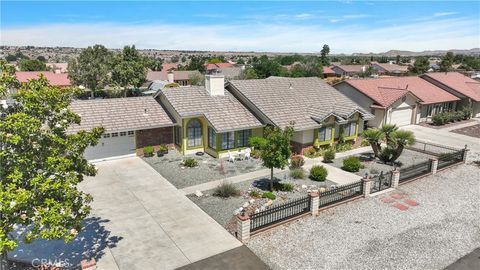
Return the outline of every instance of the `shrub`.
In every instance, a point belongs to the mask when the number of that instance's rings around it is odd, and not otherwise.
[[[295,179],[304,179],[305,177],[305,172],[303,168],[294,168],[296,169],[291,169],[289,173],[290,177],[291,177]]]
[[[161,144],[160,146],[159,144],[159,149],[158,151],[162,153],[164,153],[168,152],[168,148],[165,144]]]
[[[274,190],[286,192],[291,192],[293,191],[294,187],[292,184],[288,183],[283,183],[275,182],[274,185]]]
[[[438,113],[440,114],[434,114],[436,115],[432,116],[432,121],[434,125],[442,125],[446,122],[444,122],[444,118],[442,113]]]
[[[361,168],[365,168],[364,167],[359,158],[354,156],[352,156],[343,160],[343,164],[342,169],[349,172],[358,172]]]
[[[261,196],[261,195],[258,191],[254,190],[251,190],[249,193],[250,196],[256,198],[260,198]]]
[[[364,146],[370,146],[370,144],[367,140],[363,139],[362,138],[361,144],[362,148]]]
[[[470,107],[464,107],[462,110],[463,115],[463,119],[466,120],[471,118],[473,111],[474,110]]]
[[[305,149],[303,153],[304,155],[305,156],[309,158],[314,158],[316,153],[317,152],[315,148],[312,147],[310,148]]]
[[[271,200],[275,200],[276,198],[276,196],[271,192],[265,192],[262,194],[262,198],[266,198]]]
[[[328,174],[327,170],[322,166],[316,165],[310,169],[310,173],[309,178],[314,181],[325,181]]]
[[[231,183],[227,182],[223,182],[218,186],[216,187],[213,194],[220,197],[227,198],[233,196],[237,196],[241,193],[240,192],[236,187],[236,186]]]
[[[154,149],[153,146],[147,146],[143,148],[143,152],[145,157],[149,157],[153,156]]]
[[[344,152],[352,149],[353,145],[349,143],[340,143],[336,145],[336,151],[339,152]]]
[[[198,166],[198,161],[193,158],[187,158],[183,160],[183,165],[186,167],[190,167],[190,168]]]
[[[291,158],[290,167],[291,168],[293,169],[300,168],[305,164],[304,158],[302,156],[296,155]]]
[[[248,140],[250,146],[252,147],[256,150],[260,150],[264,148],[264,147],[267,143],[267,139],[266,139],[262,137],[255,136],[251,136]]]
[[[389,147],[383,148],[379,155],[379,159],[384,162],[388,162],[392,161],[393,158],[396,154],[396,149]]]
[[[323,156],[323,162],[328,163],[332,163],[335,158],[335,148],[332,147],[324,151]]]
[[[255,158],[261,158],[261,151],[258,149],[253,149],[251,152],[251,156],[253,156]]]

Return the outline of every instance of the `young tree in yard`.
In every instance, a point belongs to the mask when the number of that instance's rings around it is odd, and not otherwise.
[[[385,137],[385,135],[381,130],[374,128],[370,128],[365,130],[364,129],[362,136],[371,146],[374,153],[375,157],[378,157],[381,150],[381,143]]]
[[[429,68],[429,63],[428,58],[424,57],[419,57],[417,58],[416,58],[414,63],[413,66],[409,67],[409,71],[414,74],[422,74],[427,72]]]
[[[107,86],[110,81],[112,54],[109,50],[102,45],[94,45],[93,47],[89,47],[81,52],[81,53],[77,59],[71,59],[68,64],[68,77],[74,84],[78,86],[82,85],[91,90],[91,97],[94,98],[94,92],[103,88],[103,87]]]
[[[393,142],[392,137],[393,133],[397,131],[398,129],[398,127],[396,125],[392,124],[384,124],[383,126],[382,124],[381,130],[385,136],[385,141],[389,144]]]
[[[329,45],[325,44],[326,45],[323,45],[321,52],[321,59],[322,63],[324,66],[328,66],[330,64],[328,59],[327,57],[330,52],[330,50]]]
[[[443,58],[440,64],[440,71],[445,72],[453,71],[452,70],[452,66],[454,62],[454,54],[451,52],[447,52],[445,56]]]
[[[80,123],[80,117],[68,108],[75,94],[75,89],[62,89],[48,85],[47,80],[43,77],[22,85],[15,96],[17,103],[7,108],[0,107],[0,255],[16,247],[19,241],[29,242],[39,238],[72,240],[81,228],[81,221],[89,215],[91,197],[77,189],[77,185],[87,176],[96,175],[95,167],[84,158],[83,153],[86,147],[97,143],[103,131],[100,127],[89,132],[67,133],[68,126]],[[13,79],[2,77],[1,85],[10,84]],[[17,225],[26,229],[17,238]]]
[[[146,72],[147,72],[145,60],[135,48],[135,46],[125,46],[122,53],[115,55],[113,59],[112,75],[112,81],[119,86],[123,87],[124,91],[124,95],[126,98],[127,94],[128,87],[140,87],[146,80]]]
[[[385,124],[381,129],[374,128],[370,128],[364,131],[362,135],[363,137],[371,146],[375,156],[386,162],[393,162],[399,158],[405,146],[411,145],[415,143],[415,138],[414,134],[410,131],[400,130],[394,125]],[[381,144],[386,143],[386,148],[382,149]]]
[[[392,140],[392,144],[396,146],[395,154],[392,159],[394,161],[398,159],[402,153],[405,146],[413,145],[415,142],[415,137],[411,131],[400,130],[396,130],[398,131],[393,132],[391,139]]]
[[[23,71],[46,71],[47,69],[46,63],[39,60],[33,60],[23,59],[19,61],[18,65],[20,70]]]
[[[292,154],[290,143],[291,138],[293,135],[293,127],[288,126],[284,129],[269,127],[267,127],[265,131],[265,136],[266,142],[264,146],[261,150],[261,155],[263,162],[263,166],[271,169],[270,186],[270,191],[273,191],[273,169],[275,168],[284,169],[288,164],[288,160]]]

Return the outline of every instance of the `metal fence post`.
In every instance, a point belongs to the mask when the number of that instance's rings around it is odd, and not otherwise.
[[[315,192],[312,192],[308,194],[310,198],[310,211],[312,215],[313,216],[317,216],[319,212],[319,193]]]
[[[432,174],[436,174],[438,166],[438,159],[436,158],[432,158],[431,160],[430,158],[431,166],[431,172]]]
[[[243,214],[238,214],[237,217],[237,238],[241,241],[243,242],[249,239],[250,237],[250,218],[247,214],[241,215]]]
[[[396,188],[399,186],[400,174],[400,170],[398,168],[394,168],[396,169],[392,171],[392,188]]]
[[[368,175],[367,175],[362,179],[363,191],[363,196],[365,197],[369,197],[371,190],[371,186],[372,180],[370,179]]]
[[[467,157],[469,149],[467,147],[469,146],[465,145],[465,148],[463,150],[463,158],[462,156],[463,160],[463,163],[466,163],[467,159]]]

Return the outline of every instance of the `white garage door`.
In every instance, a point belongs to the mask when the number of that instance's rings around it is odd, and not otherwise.
[[[403,126],[411,124],[412,114],[413,110],[409,107],[406,107],[402,108],[392,109],[390,120],[390,124],[395,124],[398,126]]]
[[[88,147],[85,151],[84,156],[89,160],[97,159],[101,159],[111,157],[120,156],[135,153],[135,142],[134,131],[129,131],[126,132],[105,133],[98,143],[95,147]]]

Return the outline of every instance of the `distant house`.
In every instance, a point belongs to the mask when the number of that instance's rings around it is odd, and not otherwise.
[[[456,72],[437,72],[435,73],[427,73],[421,76],[421,78],[445,90],[459,98],[460,100],[456,106],[460,109],[464,107],[472,107],[474,117],[480,117],[480,82],[473,79],[460,73]]]
[[[50,85],[54,86],[63,87],[69,87],[72,85],[68,77],[68,74],[64,73],[56,73],[48,71],[27,71],[25,72],[20,71],[16,72],[16,74],[17,79],[22,83],[32,79],[38,79],[41,73],[45,76],[48,81]]]
[[[380,127],[384,124],[395,124],[398,126],[402,126],[426,121],[436,113],[447,110],[454,110],[456,107],[456,102],[461,99],[428,82],[419,77],[413,76],[406,76],[404,77],[393,77],[373,79],[356,79],[344,81],[334,85],[334,87],[347,96],[361,105],[366,110],[368,110],[376,116],[366,124],[371,127]]]
[[[58,73],[67,73],[68,71],[68,63],[46,63],[47,67],[48,67],[53,71],[51,72]]]
[[[179,71],[171,69],[169,70],[163,70],[162,68],[162,71],[148,71],[147,73],[147,77],[146,77],[148,84],[150,84],[154,81],[167,81],[170,83],[177,83],[181,86],[185,86],[190,85],[190,76],[194,75],[198,75],[201,76],[200,72],[195,70],[193,71]]]
[[[404,76],[408,74],[408,66],[396,65],[398,64],[390,63],[383,63],[373,62],[372,61],[371,66],[377,71],[378,75],[402,76]]]
[[[326,78],[331,77],[335,77],[336,75],[335,71],[330,67],[323,67],[323,77]]]
[[[365,72],[367,67],[364,65],[350,65],[334,64],[331,69],[334,71],[337,76],[347,76],[351,77],[356,76],[362,73],[363,72]]]
[[[210,70],[219,69],[230,68],[234,67],[234,64],[227,62],[225,63],[213,63],[205,64],[205,70]]]

